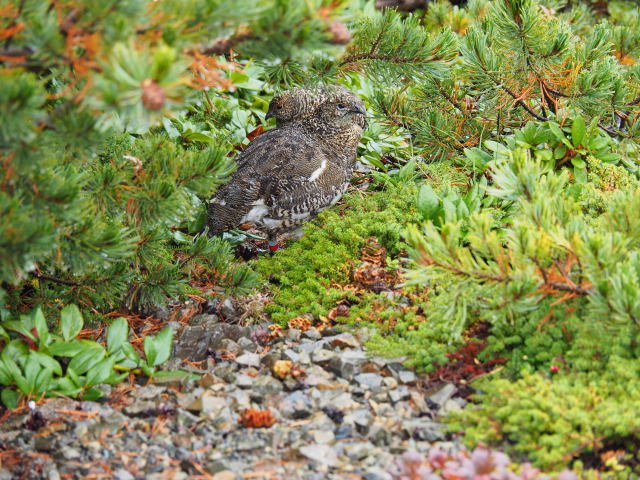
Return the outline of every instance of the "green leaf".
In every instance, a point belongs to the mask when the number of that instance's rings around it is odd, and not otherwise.
[[[511,153],[510,149],[506,146],[500,143],[494,141],[488,140],[484,141],[484,145],[488,150],[493,151],[499,154],[507,156]]]
[[[569,142],[564,133],[561,129],[558,124],[551,122],[549,122],[549,128],[556,138],[568,147],[572,147],[571,143]]]
[[[573,166],[579,169],[584,169],[586,168],[586,164],[582,157],[577,156],[571,159],[571,161]]]
[[[573,146],[577,146],[582,145],[584,138],[586,130],[586,125],[583,117],[580,116],[573,119],[572,129],[571,133]]]
[[[0,394],[1,399],[3,404],[10,410],[14,410],[18,408],[18,403],[20,398],[20,394],[14,390],[4,388]]]
[[[119,317],[110,324],[107,331],[107,350],[110,354],[117,351],[128,339],[128,325],[126,321],[123,317]]]
[[[79,374],[83,374],[87,372],[105,358],[106,353],[102,347],[98,345],[99,348],[91,348],[80,353],[71,360],[69,367]]]
[[[13,376],[8,366],[6,365],[4,360],[0,356],[0,384],[8,386],[13,384]]]
[[[554,149],[553,156],[555,159],[559,159],[563,158],[566,154],[567,150],[566,146],[561,144]]]
[[[61,394],[66,396],[75,397],[79,394],[82,389],[74,383],[72,379],[68,377],[62,377],[57,380],[56,391]]]
[[[34,325],[38,334],[38,346],[44,346],[48,344],[50,339],[49,338],[50,336],[48,326],[42,310],[39,307],[34,314]]]
[[[113,370],[115,359],[110,357],[103,360],[94,366],[87,372],[87,376],[85,381],[85,385],[88,386],[104,383],[111,374]]]
[[[87,401],[95,401],[101,398],[103,394],[103,392],[99,389],[95,388],[91,388],[85,392],[82,396],[82,400]]]
[[[67,341],[75,339],[83,326],[83,318],[77,306],[72,304],[63,308],[61,312],[60,323],[60,328],[63,338]]]
[[[3,322],[3,327],[8,330],[17,332],[34,342],[38,342],[36,338],[25,323],[26,322],[20,321],[11,320],[9,321]]]
[[[44,353],[32,351],[30,354],[31,357],[36,359],[40,365],[44,368],[48,369],[58,375],[62,375],[62,369],[60,363],[56,360],[50,356]]]
[[[153,366],[157,366],[163,363],[169,359],[171,353],[172,339],[172,331],[170,326],[168,326],[163,329],[154,337],[146,337],[144,340],[144,350],[148,365]]]
[[[587,173],[586,169],[576,168],[573,169],[575,179],[577,183],[586,183],[587,181]]]
[[[34,391],[40,393],[45,393],[49,388],[52,383],[53,379],[53,373],[50,369],[46,369],[41,370],[36,377],[34,384]]]
[[[66,357],[73,357],[83,351],[97,348],[95,342],[83,339],[84,340],[74,340],[69,342],[57,341],[48,346],[48,350],[51,355]]]
[[[424,219],[435,220],[440,206],[439,198],[438,197],[429,184],[423,184],[418,192],[417,201],[417,206],[420,213]]]

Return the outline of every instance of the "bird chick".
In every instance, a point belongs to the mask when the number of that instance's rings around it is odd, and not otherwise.
[[[291,230],[339,200],[348,185],[355,161],[357,146],[363,131],[365,111],[363,103],[357,95],[345,89],[334,92],[317,105],[308,115],[287,121],[281,126],[257,137],[238,158],[238,168],[210,201],[207,222],[211,236],[246,223],[254,225],[267,231],[271,247],[276,244],[275,239],[278,234]]]
[[[342,86],[323,85],[310,88],[297,87],[280,93],[274,96],[271,101],[265,119],[275,118],[278,126],[282,126],[292,121],[296,121],[308,117],[313,114],[318,107],[324,102],[334,97],[344,95],[348,96],[351,92]],[[366,127],[366,121],[363,127]]]

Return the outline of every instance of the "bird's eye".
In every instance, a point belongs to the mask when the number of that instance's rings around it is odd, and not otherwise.
[[[282,105],[278,105],[276,108],[279,110],[281,110],[283,108]]]
[[[342,103],[340,103],[336,106],[340,109],[345,109],[346,107],[347,106]]]

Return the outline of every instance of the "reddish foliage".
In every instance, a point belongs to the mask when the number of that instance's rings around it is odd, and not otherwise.
[[[470,341],[454,352],[447,354],[450,362],[440,367],[430,375],[430,380],[435,381],[441,381],[466,384],[471,380],[492,370],[495,366],[503,364],[507,361],[505,358],[497,358],[482,362],[478,360],[478,356],[486,346],[486,342]]]
[[[270,427],[276,422],[270,410],[245,409],[241,414],[238,420],[245,428],[257,428]]]

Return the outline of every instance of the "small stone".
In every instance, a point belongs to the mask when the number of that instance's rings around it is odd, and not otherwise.
[[[230,298],[226,298],[222,303],[219,308],[220,308],[220,312],[224,318],[228,318],[233,316],[236,312],[236,310]]]
[[[62,451],[62,456],[67,460],[73,460],[77,459],[81,457],[81,452],[75,448],[67,446],[68,447],[63,448]]]
[[[372,467],[367,470],[364,476],[364,480],[394,480],[390,473],[378,467]]]
[[[295,342],[299,341],[301,337],[301,331],[297,329],[293,328],[289,328],[287,332],[287,339],[288,339]]]
[[[123,468],[121,468],[117,470],[113,471],[114,479],[119,480],[135,480],[135,477],[129,472]]]
[[[388,396],[390,401],[394,403],[410,398],[410,393],[409,389],[405,386],[401,386],[393,390],[388,391]]]
[[[429,397],[430,400],[441,407],[454,395],[457,389],[455,385],[451,383],[446,384]]]
[[[315,328],[310,328],[303,332],[303,336],[310,339],[314,340],[318,340],[322,338],[322,336],[319,331]]]
[[[253,353],[245,353],[242,355],[238,356],[235,360],[237,364],[248,367],[256,367],[256,368],[260,366],[260,355]]]
[[[257,350],[258,346],[255,342],[248,338],[244,337],[243,337],[238,340],[238,345],[243,351],[250,352],[254,352]]]
[[[335,352],[325,349],[319,349],[314,351],[311,355],[311,359],[313,362],[321,365],[329,363],[332,360],[338,356]]]
[[[296,391],[286,396],[279,405],[280,410],[283,416],[293,419],[303,419],[309,417],[311,414],[312,405],[308,395],[300,391]]]
[[[366,458],[370,456],[371,452],[374,448],[372,444],[368,442],[356,442],[358,443],[348,444],[344,446],[344,453],[351,461],[359,462]]]
[[[345,379],[350,380],[358,373],[359,367],[367,358],[363,352],[355,350],[345,350],[340,355],[335,357],[329,364],[327,367],[328,370]]]
[[[355,349],[360,347],[360,344],[356,338],[350,333],[342,333],[332,337],[325,337],[329,344],[333,348],[338,348],[342,349],[347,348],[351,348]]]
[[[438,413],[440,414],[438,415],[445,415],[454,412],[462,410],[462,407],[453,399],[448,399],[444,404]]]
[[[443,440],[444,438],[445,425],[420,418],[413,418],[402,421],[402,430],[406,437],[416,440],[421,440],[429,442],[433,442]]]
[[[383,378],[381,375],[373,373],[362,373],[354,376],[354,380],[362,387],[370,390],[374,393],[380,392],[382,389]]]
[[[224,470],[217,473],[213,475],[212,480],[236,480],[237,477],[236,474],[228,470]]]
[[[402,370],[398,372],[397,379],[399,383],[406,384],[414,384],[417,380],[417,378],[414,372],[409,370]]]
[[[313,433],[313,438],[315,443],[322,444],[331,444],[335,443],[335,434],[330,430],[318,430]]]
[[[238,343],[237,343],[231,339],[225,338],[220,341],[220,350],[224,350],[232,354],[236,355],[240,354],[241,350],[241,349]]]
[[[298,363],[300,356],[300,354],[291,349],[286,349],[282,354],[283,358],[290,361],[294,363]]]
[[[247,388],[252,387],[255,381],[255,377],[243,374],[237,374],[234,379],[233,382],[235,385],[241,388]]]
[[[330,446],[321,444],[312,444],[300,448],[299,451],[302,455],[318,463],[331,467],[336,465],[337,461],[337,454]]]

